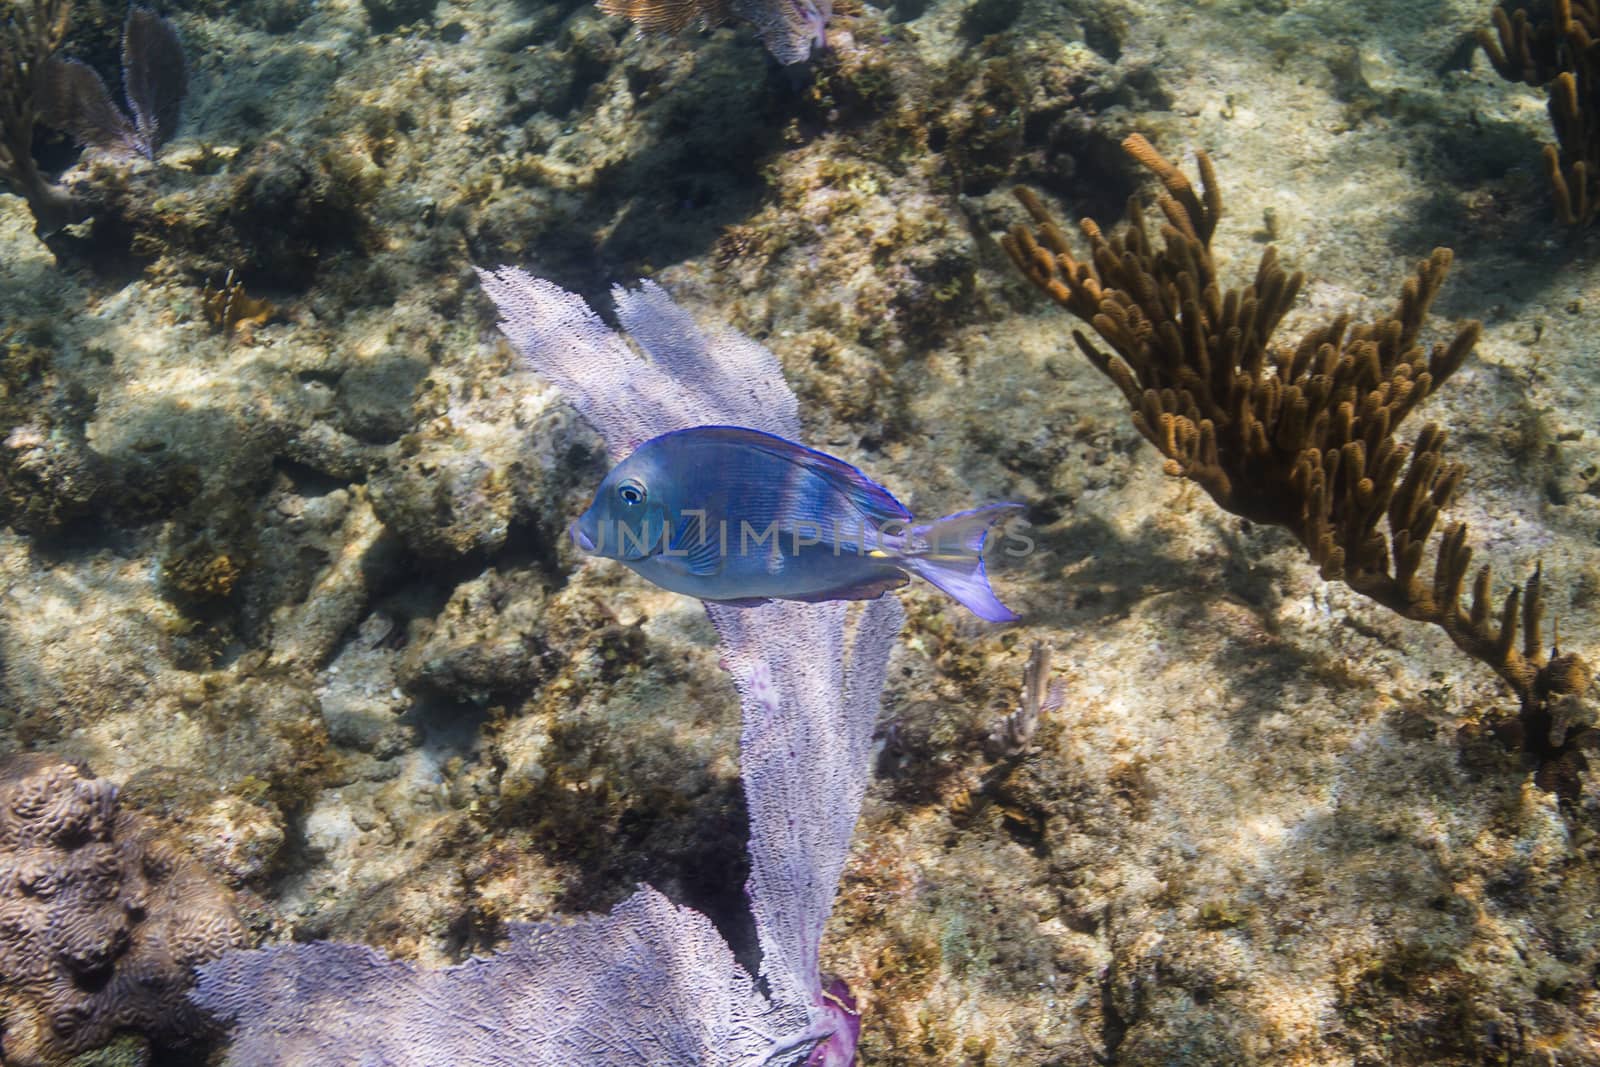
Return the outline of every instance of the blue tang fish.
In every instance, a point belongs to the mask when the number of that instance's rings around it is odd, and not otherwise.
[[[588,509],[572,525],[573,540],[588,553],[618,560],[658,586],[705,600],[749,607],[773,599],[815,601],[871,599],[920,575],[987,621],[1003,622],[1016,619],[989,587],[981,553],[988,530],[1021,511],[1021,504],[997,504],[914,526],[911,513],[884,488],[842,460],[759,430],[728,426],[701,426],[665,434],[643,443],[606,476]]]

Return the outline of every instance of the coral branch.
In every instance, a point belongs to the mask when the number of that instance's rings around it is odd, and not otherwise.
[[[1587,226],[1600,212],[1600,192],[1594,185],[1600,178],[1600,23],[1600,0],[1556,0],[1537,15],[1521,9],[1509,13],[1498,5],[1492,14],[1494,33],[1482,29],[1476,35],[1492,66],[1506,79],[1546,88],[1557,145],[1544,147],[1543,164],[1553,190],[1558,218],[1565,224]]]
[[[62,41],[70,18],[70,0],[5,0],[0,10],[0,180],[28,201],[39,232],[48,232],[70,217],[74,204],[69,194],[43,179],[32,156],[32,142],[47,63]]]
[[[1303,284],[1303,275],[1285,273],[1272,248],[1263,254],[1250,286],[1224,289],[1208,244],[1222,209],[1211,162],[1199,151],[1200,189],[1136,134],[1123,143],[1125,150],[1161,180],[1162,248],[1152,244],[1140,202],[1131,202],[1126,232],[1108,238],[1091,220],[1081,224],[1089,249],[1087,261],[1078,259],[1037,198],[1020,189],[1017,195],[1037,227],[1016,226],[1001,241],[1018,268],[1040,289],[1093,328],[1109,354],[1078,330],[1073,335],[1080,350],[1123,391],[1137,429],[1165,455],[1167,472],[1195,481],[1229,512],[1293,532],[1328,580],[1338,580],[1401,615],[1441,627],[1462,650],[1492,667],[1518,696],[1524,726],[1548,722],[1551,703],[1582,691],[1589,676],[1577,657],[1540,652],[1541,573],[1506,598],[1497,625],[1491,623],[1489,571],[1479,571],[1470,611],[1461,607],[1462,588],[1471,558],[1464,525],[1451,525],[1438,537],[1432,582],[1417,577],[1438,517],[1460,486],[1461,468],[1443,458],[1446,434],[1430,424],[1408,448],[1394,436],[1409,414],[1460,367],[1478,340],[1479,323],[1465,323],[1450,341],[1425,350],[1418,341],[1430,306],[1449,272],[1451,252],[1440,248],[1416,267],[1392,313],[1369,324],[1352,324],[1346,315],[1310,331],[1294,346],[1274,344],[1271,337]],[[1575,797],[1581,727],[1554,746],[1525,740],[1545,764],[1559,760],[1568,771],[1540,776]]]

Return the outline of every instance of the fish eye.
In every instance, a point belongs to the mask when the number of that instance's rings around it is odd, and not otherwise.
[[[638,505],[646,499],[646,488],[640,483],[634,480],[629,480],[622,483],[618,489],[618,494],[627,505]]]

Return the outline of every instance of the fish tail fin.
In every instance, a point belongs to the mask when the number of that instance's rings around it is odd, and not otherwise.
[[[902,566],[948,594],[981,618],[991,622],[1014,622],[1018,617],[999,601],[988,581],[982,554],[989,532],[996,526],[1019,513],[1023,505],[1002,503],[953,514],[913,529],[900,559]]]

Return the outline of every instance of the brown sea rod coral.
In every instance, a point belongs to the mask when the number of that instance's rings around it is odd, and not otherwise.
[[[1565,35],[1557,26],[1567,21],[1558,14],[1553,0],[1540,0],[1538,4],[1513,3],[1509,11],[1505,5],[1497,5],[1490,14],[1494,33],[1485,28],[1477,31],[1476,37],[1493,67],[1507,80],[1524,82],[1536,88],[1544,86],[1565,68],[1561,53]],[[1593,0],[1577,0],[1581,10]]]
[[[1554,0],[1550,3],[1516,5],[1509,15],[1504,5],[1493,9],[1494,34],[1480,29],[1477,40],[1495,69],[1508,80],[1546,88],[1557,145],[1546,145],[1543,150],[1544,165],[1554,190],[1558,216],[1566,225],[1589,225],[1600,212],[1600,45],[1600,0]]]
[[[140,1034],[160,1044],[182,1045],[204,1030],[201,1015],[186,999],[195,966],[243,944],[246,936],[227,892],[154,832],[140,816],[117,809],[116,787],[58,759],[44,754],[16,754],[0,760],[0,1061],[11,1067],[52,1067],[125,1033]]]
[[[1449,271],[1451,252],[1438,248],[1405,283],[1396,310],[1370,324],[1353,325],[1346,313],[1306,334],[1297,344],[1274,343],[1273,334],[1301,288],[1303,275],[1285,273],[1273,248],[1266,249],[1250,285],[1225,290],[1209,246],[1222,209],[1215,174],[1207,154],[1197,153],[1200,188],[1137,134],[1122,147],[1162,181],[1160,247],[1154,243],[1137,198],[1130,205],[1127,231],[1109,237],[1090,219],[1081,225],[1090,253],[1081,261],[1037,197],[1017,190],[1038,231],[1015,225],[1002,244],[1029,280],[1094,329],[1109,354],[1076,329],[1073,338],[1086,357],[1119,387],[1131,408],[1135,427],[1165,455],[1167,472],[1199,483],[1226,511],[1292,532],[1329,580],[1338,580],[1401,615],[1440,626],[1461,649],[1492,667],[1518,695],[1522,712],[1505,730],[1539,762],[1538,782],[1574,799],[1593,727],[1574,718],[1573,699],[1588,686],[1589,672],[1577,655],[1541,652],[1542,585],[1539,571],[1495,608],[1487,565],[1476,571],[1469,608],[1461,603],[1471,559],[1464,523],[1451,524],[1434,540],[1435,523],[1458,489],[1462,468],[1443,458],[1445,432],[1429,424],[1408,447],[1394,436],[1403,420],[1461,365],[1479,338],[1479,323],[1469,321],[1449,341],[1425,350],[1418,339],[1430,304]],[[1430,539],[1436,541],[1431,578],[1422,568]]]

